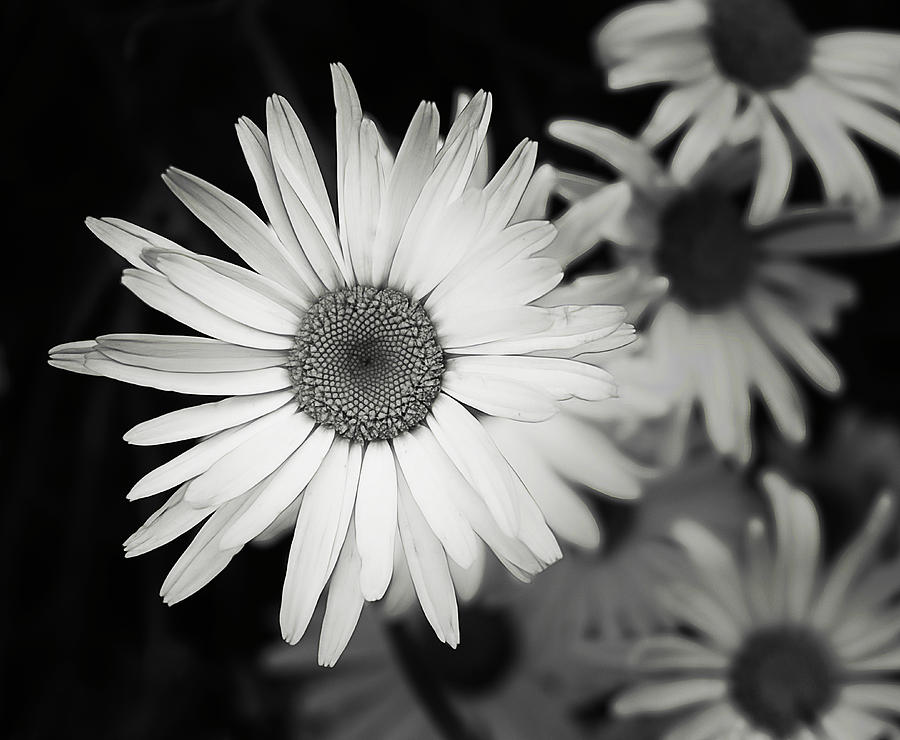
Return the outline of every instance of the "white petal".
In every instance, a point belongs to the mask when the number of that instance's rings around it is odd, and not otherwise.
[[[229,343],[263,349],[290,349],[293,345],[293,337],[277,335],[257,330],[225,316],[172,285],[165,277],[144,271],[128,269],[123,272],[122,284],[149,306],[200,332]]]
[[[433,169],[438,137],[439,117],[437,106],[423,101],[416,111],[398,151],[395,163],[390,175],[377,229],[376,238],[371,248],[372,258],[372,285],[382,286],[388,275],[395,251],[412,209]]]
[[[190,252],[174,242],[123,220],[109,218],[97,219],[88,217],[85,222],[91,232],[136,268],[140,270],[156,271],[142,259],[142,251],[148,247],[153,247],[190,254]]]
[[[762,247],[774,253],[785,256],[824,255],[859,252],[896,246],[900,240],[900,202],[892,199],[883,205],[876,220],[870,224],[860,224],[852,220],[846,213],[833,212],[818,208],[778,222],[777,227],[760,235]]]
[[[873,507],[862,529],[842,552],[830,571],[812,610],[812,623],[818,627],[827,629],[835,624],[845,606],[844,601],[849,590],[854,584],[862,567],[871,559],[893,519],[896,502],[890,495],[882,495]]]
[[[329,586],[318,651],[318,664],[332,668],[345,649],[356,627],[364,602],[360,589],[360,559],[356,549],[356,541],[352,519],[347,536],[336,564]]]
[[[398,517],[400,537],[415,591],[424,613],[438,638],[452,647],[456,647],[459,641],[459,625],[457,605],[454,587],[443,548],[419,510],[402,476],[399,480],[398,503]]]
[[[273,233],[265,223],[241,202],[203,180],[171,166],[163,176],[163,180],[176,196],[227,245],[235,251],[248,265],[261,274],[290,287],[290,281],[283,276],[292,274],[293,270],[282,252],[282,247]]]
[[[555,401],[551,396],[536,387],[502,378],[455,371],[447,368],[442,377],[442,390],[460,402],[490,415],[521,421],[536,422],[546,420],[555,414],[558,409]]]
[[[280,367],[244,371],[199,373],[162,371],[122,364],[116,361],[106,358],[98,353],[96,357],[88,356],[84,361],[87,368],[95,373],[124,382],[175,392],[200,395],[248,395],[279,390],[291,386],[290,376],[284,368]]]
[[[724,680],[718,679],[697,678],[645,684],[640,684],[635,688],[627,690],[614,701],[613,710],[616,714],[625,715],[646,712],[663,712],[681,708],[703,702],[714,701],[725,696],[727,686]]]
[[[748,216],[750,223],[757,225],[771,220],[781,210],[791,185],[793,168],[792,163],[793,157],[788,140],[778,123],[767,106],[760,106],[762,118],[760,140],[761,154],[761,163]]]
[[[206,436],[254,420],[284,405],[295,396],[292,390],[284,390],[255,395],[232,397],[219,401],[174,411],[139,424],[130,429],[123,437],[128,443],[136,445],[156,445]]]
[[[318,166],[302,125],[285,99],[274,95],[266,103],[267,130],[276,179],[292,230],[305,258],[326,287],[333,289],[343,284],[345,268],[330,203],[324,191]]]
[[[601,368],[582,362],[559,358],[543,358],[527,356],[474,356],[450,357],[446,368],[457,373],[506,378],[515,382],[531,385],[543,390],[559,401],[573,397],[594,401],[608,398],[615,394],[615,384],[609,372]]]
[[[221,275],[201,263],[186,256],[170,253],[155,252],[145,255],[145,259],[168,278],[173,285],[225,316],[265,332],[291,336],[295,334],[300,322],[299,312],[289,310],[259,293],[227,277]]]
[[[732,83],[725,83],[718,91],[714,92],[682,139],[673,155],[670,168],[673,178],[682,183],[689,182],[723,141],[734,118],[738,100],[737,86]]]
[[[319,597],[331,575],[346,537],[357,489],[362,450],[361,446],[337,437],[317,473],[306,489],[299,513],[291,546],[283,591],[280,618],[284,640],[295,645],[305,633]]]
[[[319,293],[325,288],[306,255],[304,250],[312,247],[307,239],[302,246],[296,235],[283,198],[271,152],[270,145],[262,131],[248,118],[243,117],[235,124],[241,146],[257,187],[260,198],[275,232],[284,249],[285,256],[296,272],[297,278],[285,276],[292,284]],[[280,104],[289,110],[289,105],[276,95],[272,103],[267,102],[267,113],[270,106],[276,106]],[[316,239],[321,238],[316,231]]]
[[[269,476],[263,489],[253,504],[223,532],[222,541],[223,548],[241,545],[258,536],[296,501],[320,467],[334,440],[334,430],[319,426],[309,434],[280,466]]]
[[[556,168],[546,163],[539,166],[534,172],[528,184],[510,221],[511,225],[528,220],[547,218],[549,201],[558,184],[559,174]]]
[[[192,506],[183,500],[186,487],[185,483],[174,493],[164,505],[148,518],[144,524],[123,543],[128,558],[141,555],[168,543],[193,527],[212,513],[214,508],[201,509]]]
[[[717,79],[708,78],[689,85],[676,87],[665,94],[658,104],[652,116],[639,135],[639,140],[649,147],[655,147],[667,139],[697,114],[718,88]]]
[[[248,505],[252,502],[257,491],[250,491],[246,496],[229,502],[216,510],[199,531],[188,547],[169,572],[159,592],[167,605],[172,605],[188,597],[207,584],[225,568],[241,548],[223,549],[218,546],[222,529]]]
[[[441,394],[433,403],[428,424],[444,450],[469,483],[480,496],[504,533],[514,535],[518,529],[519,519],[512,493],[509,465],[483,427],[469,411],[448,396]]]
[[[186,493],[186,499],[191,503],[201,507],[222,503],[240,495],[272,473],[291,456],[309,435],[315,425],[314,420],[305,413],[299,410],[294,414],[280,419],[236,448],[225,455],[206,471],[191,482]]]
[[[369,601],[379,600],[384,595],[392,576],[397,519],[397,473],[393,453],[387,441],[375,441],[367,445],[362,463],[355,512],[357,547],[361,561],[360,583],[363,595]]]
[[[821,94],[820,87],[810,80],[801,80],[790,89],[773,91],[770,96],[778,106],[802,145],[810,155],[821,178],[828,201],[839,201],[845,198],[871,216],[879,201],[877,186],[862,154],[836,119],[830,107]]]
[[[472,566],[477,554],[477,539],[469,523],[460,513],[455,504],[456,490],[466,484],[435,439],[433,434],[425,425],[393,439],[392,445],[405,480],[420,512],[451,558],[464,568]]]
[[[794,318],[763,294],[752,292],[748,297],[754,313],[772,339],[810,378],[824,390],[834,392],[840,388],[841,382],[839,370],[831,360],[809,335],[806,329]]]
[[[121,363],[152,369],[180,372],[223,372],[242,371],[275,367],[285,364],[288,355],[284,351],[263,350],[238,346],[203,337],[168,335],[130,334],[113,334],[97,337],[97,350],[106,356]]]
[[[653,192],[667,179],[665,173],[646,146],[627,137],[609,128],[582,121],[561,119],[551,122],[548,128],[549,133],[557,139],[586,150],[609,166],[619,171],[623,177],[642,191]]]
[[[188,450],[147,474],[134,485],[128,495],[129,500],[139,499],[161,492],[195,477],[206,471],[217,461],[244,442],[285,417],[297,412],[294,404],[288,403],[279,409],[246,424],[219,433],[200,442]]]
[[[487,199],[485,219],[482,225],[482,232],[493,233],[503,228],[510,222],[520,203],[533,173],[537,154],[537,143],[526,139],[517,146],[484,189],[484,194]]]

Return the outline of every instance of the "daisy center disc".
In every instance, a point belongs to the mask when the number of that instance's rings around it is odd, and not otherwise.
[[[684,192],[669,204],[661,215],[660,242],[655,255],[657,270],[669,279],[671,295],[681,301],[687,308],[699,311],[715,311],[739,300],[753,277],[758,251],[752,235],[743,225],[740,212],[726,196],[710,186]]]
[[[357,286],[327,293],[311,306],[302,321],[289,357],[288,367],[299,406],[319,423],[332,428],[340,435],[358,442],[392,439],[422,422],[440,391],[444,359],[434,328],[423,307],[398,290]]]
[[[737,82],[760,91],[786,87],[808,70],[811,46],[808,35],[789,6],[782,0],[713,0],[709,5],[709,18],[707,32],[713,55],[722,73]]]
[[[834,662],[827,646],[816,634],[800,626],[780,626],[761,629],[749,636],[734,657],[730,671],[730,690],[732,699],[737,707],[752,723],[779,738],[790,737],[804,726],[814,725],[836,699],[836,679]]]

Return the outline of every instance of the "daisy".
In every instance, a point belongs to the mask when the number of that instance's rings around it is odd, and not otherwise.
[[[150,445],[201,438],[195,446],[144,476],[127,495],[132,501],[175,488],[168,501],[124,544],[128,555],[143,554],[206,521],[167,577],[160,592],[167,604],[179,602],[209,582],[247,542],[278,529],[293,529],[280,615],[283,637],[293,644],[303,636],[322,591],[329,585],[319,658],[333,665],[352,633],[363,602],[381,599],[391,579],[396,545],[404,554],[420,603],[439,639],[456,646],[460,631],[450,564],[464,571],[479,561],[485,543],[519,576],[526,579],[560,557],[560,549],[534,501],[472,412],[538,421],[554,415],[558,401],[571,397],[600,399],[614,392],[609,373],[569,358],[623,333],[624,308],[608,306],[546,308],[528,305],[558,284],[561,270],[552,259],[533,256],[553,240],[555,229],[547,222],[513,220],[535,165],[536,144],[524,140],[486,186],[469,183],[487,132],[491,95],[476,93],[438,147],[438,113],[433,103],[421,103],[395,158],[362,108],[345,67],[332,66],[337,117],[337,221],[306,133],[288,103],[278,95],[268,99],[266,134],[244,117],[237,124],[238,135],[270,224],[241,203],[197,177],[172,168],[163,177],[178,198],[253,269],[199,255],[144,229],[116,219],[88,219],[90,230],[131,263],[122,280],[141,300],[207,336],[108,335],[51,349],[51,365],[165,390],[228,398],[175,412],[137,425],[124,436],[131,444]]]
[[[265,665],[275,675],[297,683],[296,698],[292,703],[296,725],[326,740],[340,739],[394,738],[398,740],[441,740],[445,738],[489,738],[493,740],[573,740],[580,736],[567,708],[567,696],[558,678],[567,672],[570,657],[557,652],[555,666],[547,665],[543,651],[537,651],[542,636],[529,624],[529,612],[512,604],[476,602],[460,608],[460,620],[467,637],[454,652],[431,638],[421,620],[410,616],[385,623],[372,609],[361,618],[357,635],[337,668],[324,674],[314,666],[310,648],[279,646],[266,656]]]
[[[741,478],[727,468],[718,457],[705,453],[686,460],[682,467],[645,485],[642,498],[631,501],[618,501],[593,497],[584,499],[602,526],[602,542],[597,550],[569,547],[563,562],[540,574],[533,585],[522,592],[520,599],[529,605],[546,643],[551,646],[570,645],[587,638],[613,644],[655,632],[671,624],[671,618],[655,597],[655,590],[685,570],[684,556],[667,538],[671,525],[680,518],[691,517],[727,539],[739,535],[743,524],[752,511],[752,499]]]
[[[634,6],[616,15],[597,32],[596,42],[600,58],[608,69],[608,84],[613,90],[660,82],[671,86],[640,135],[648,146],[656,146],[687,125],[687,129],[672,158],[672,173],[679,182],[689,181],[712,153],[726,141],[759,141],[761,160],[750,215],[751,222],[763,223],[777,214],[792,186],[792,147],[798,145],[807,153],[818,172],[828,201],[849,203],[859,209],[863,217],[872,217],[879,206],[878,188],[869,167],[852,137],[856,133],[900,156],[900,124],[890,116],[900,110],[900,34],[869,31],[846,31],[812,36],[805,30],[785,0],[663,0]]]
[[[702,406],[709,435],[717,450],[746,462],[751,455],[751,391],[757,389],[781,433],[794,442],[805,439],[806,425],[799,392],[783,364],[788,360],[822,390],[835,394],[842,384],[838,367],[813,337],[835,331],[838,312],[854,302],[855,290],[848,281],[802,261],[805,256],[822,257],[890,246],[900,241],[900,202],[886,203],[877,222],[862,228],[846,210],[819,208],[797,209],[763,226],[748,226],[734,200],[734,194],[744,183],[753,156],[723,151],[689,182],[680,182],[671,169],[662,168],[644,145],[603,127],[581,121],[559,120],[550,124],[551,135],[588,151],[621,172],[624,179],[577,200],[557,221],[559,234],[550,251],[566,267],[602,240],[613,242],[615,262],[667,279],[668,291],[643,314],[645,351],[629,359],[620,372],[641,375],[673,398],[676,408],[674,429],[684,428],[696,400]],[[610,199],[610,190],[618,201],[611,213],[594,213],[594,204]]]
[[[691,560],[693,582],[672,583],[660,596],[686,632],[649,637],[636,648],[635,663],[646,679],[618,696],[613,707],[618,714],[657,713],[686,710],[662,738],[700,740],[726,737],[768,739],[872,740],[895,725],[887,719],[900,714],[900,687],[895,676],[900,667],[900,644],[896,602],[900,589],[900,560],[872,565],[873,556],[893,518],[896,501],[886,493],[879,499],[862,529],[827,569],[820,565],[820,525],[813,501],[772,472],[762,478],[774,514],[774,535],[770,541],[763,519],[753,518],[746,527],[746,558],[739,564],[724,543],[697,523],[685,520],[674,525],[673,534]]]

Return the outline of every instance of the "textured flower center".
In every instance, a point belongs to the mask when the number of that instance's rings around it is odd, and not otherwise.
[[[788,738],[804,726],[814,725],[836,698],[836,672],[830,650],[817,635],[804,627],[785,625],[761,629],[748,637],[735,656],[730,671],[730,693],[735,704],[752,723],[779,738]]]
[[[435,640],[432,634],[423,631],[424,660],[429,664],[434,675],[449,689],[459,694],[474,695],[487,692],[499,685],[509,675],[515,664],[519,647],[516,627],[504,611],[475,605],[462,608],[459,613],[460,634],[464,636],[455,650]]]
[[[393,438],[422,422],[440,390],[445,361],[433,327],[424,309],[398,290],[359,286],[327,293],[311,306],[302,321],[287,363],[299,405],[319,423],[332,428],[340,435],[358,442]]]
[[[670,293],[689,308],[700,311],[711,311],[723,308],[741,298],[753,275],[757,259],[758,251],[752,235],[742,223],[740,212],[728,198],[716,189],[704,186],[694,190],[686,191],[667,206],[661,217],[660,243],[655,256],[657,269],[670,280]]]
[[[792,83],[808,69],[810,57],[810,42],[807,34],[788,5],[782,0],[713,0],[710,4],[710,13],[707,32],[713,55],[721,71],[735,81],[760,91],[784,87]]]

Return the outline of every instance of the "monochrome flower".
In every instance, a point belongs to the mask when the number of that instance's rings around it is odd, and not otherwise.
[[[599,547],[592,551],[581,548],[568,548],[562,562],[540,574],[520,596],[551,650],[589,638],[607,644],[614,644],[650,634],[671,625],[671,617],[656,599],[656,590],[685,572],[687,562],[682,552],[671,543],[668,534],[674,522],[682,518],[691,518],[726,539],[740,536],[744,523],[752,512],[752,499],[742,479],[711,454],[707,453],[685,460],[682,466],[646,484],[641,498],[633,501],[604,500],[598,497],[586,498],[589,511],[593,510],[602,533]]]
[[[644,313],[643,351],[625,359],[620,372],[629,377],[641,376],[643,384],[656,384],[662,394],[672,397],[675,408],[674,439],[681,439],[695,401],[702,406],[710,439],[719,451],[746,462],[751,455],[751,390],[757,389],[781,433],[794,442],[805,438],[806,427],[800,393],[783,365],[787,359],[823,391],[835,393],[842,383],[838,367],[813,337],[835,331],[838,311],[854,303],[855,289],[847,280],[801,260],[805,257],[824,257],[890,246],[900,242],[900,203],[886,203],[877,222],[863,228],[846,209],[810,208],[788,212],[764,226],[748,226],[733,198],[745,181],[752,155],[722,151],[688,182],[681,182],[654,159],[646,146],[604,127],[581,121],[557,120],[549,126],[552,135],[589,152],[620,171],[624,179],[575,201],[556,222],[560,233],[549,251],[566,267],[604,240],[614,244],[613,261],[667,280],[668,290]],[[600,202],[614,205],[598,212],[594,209]]]
[[[778,213],[791,187],[794,148],[799,145],[814,163],[829,202],[853,204],[864,219],[873,217],[879,202],[878,188],[868,164],[852,137],[856,133],[900,156],[900,123],[890,115],[900,111],[900,34],[870,31],[849,31],[810,35],[785,0],[666,0],[639,4],[621,12],[600,28],[595,38],[600,59],[608,69],[608,84],[613,90],[660,82],[671,86],[640,135],[643,142],[654,147],[687,126],[672,158],[672,174],[677,181],[686,183],[724,142],[758,141],[761,158],[750,214],[751,223],[763,223]]]
[[[510,603],[477,601],[460,608],[460,622],[466,636],[455,651],[433,640],[421,620],[411,616],[384,622],[372,609],[361,618],[358,632],[338,667],[324,675],[315,665],[309,647],[278,646],[267,655],[265,664],[271,675],[296,683],[294,717],[297,728],[315,728],[316,736],[327,740],[339,738],[414,738],[418,740],[439,740],[448,737],[512,740],[574,739],[581,737],[567,707],[567,697],[557,678],[566,671],[567,655],[557,653],[555,666],[547,663],[539,632],[529,622],[529,612]]]
[[[782,740],[789,738],[872,740],[890,728],[900,706],[900,687],[895,678],[900,665],[896,600],[900,561],[873,562],[885,531],[893,522],[895,499],[886,493],[878,501],[861,531],[826,569],[820,565],[821,533],[816,509],[809,497],[772,472],[762,477],[774,517],[774,534],[770,540],[763,519],[755,517],[747,524],[745,557],[739,564],[723,541],[695,522],[684,520],[674,524],[673,535],[691,559],[690,581],[674,582],[661,591],[660,598],[684,630],[647,638],[635,650],[634,661],[643,678],[616,698],[613,710],[623,715],[683,711],[663,736],[666,740],[730,737]]]
[[[133,444],[148,445],[202,438],[195,446],[143,477],[128,494],[132,501],[176,488],[168,502],[124,544],[129,555],[145,553],[207,520],[162,585],[162,597],[172,605],[208,583],[247,542],[278,530],[294,529],[281,606],[282,635],[292,644],[303,637],[321,592],[329,585],[319,658],[332,665],[350,638],[364,601],[381,599],[391,579],[396,545],[404,556],[419,600],[438,637],[454,646],[460,640],[456,600],[448,562],[464,570],[480,560],[485,542],[517,575],[527,579],[560,556],[559,548],[537,505],[472,412],[536,421],[551,417],[565,398],[601,399],[615,390],[609,372],[569,358],[623,333],[624,308],[612,306],[531,306],[562,279],[556,261],[536,255],[554,239],[555,229],[547,222],[514,220],[535,165],[536,144],[524,140],[485,186],[470,181],[484,143],[491,110],[491,95],[479,91],[455,120],[440,147],[437,107],[421,103],[395,156],[387,148],[373,122],[363,115],[355,88],[343,65],[332,66],[337,118],[337,222],[307,133],[285,99],[268,99],[266,134],[244,117],[237,124],[238,136],[270,223],[265,223],[242,203],[200,179],[173,168],[163,178],[176,196],[252,269],[196,254],[156,234],[117,219],[87,220],[92,231],[133,265],[121,279],[142,301],[207,336],[108,335],[51,349],[51,365],[169,391],[230,397],[144,421],[124,435]]]

